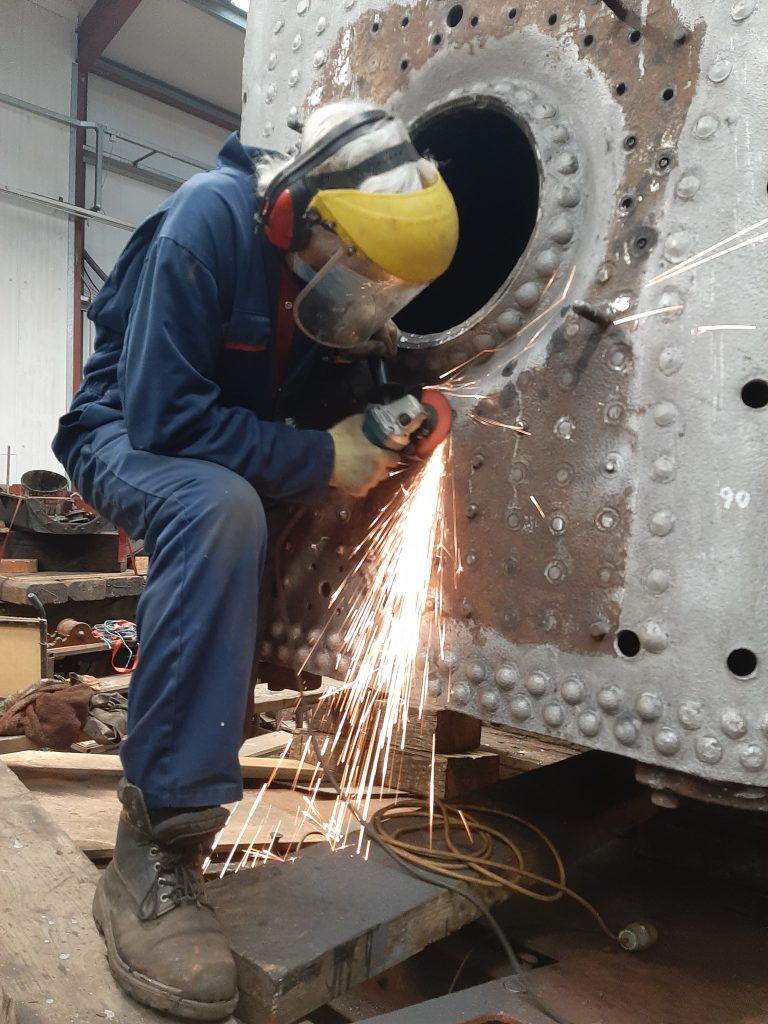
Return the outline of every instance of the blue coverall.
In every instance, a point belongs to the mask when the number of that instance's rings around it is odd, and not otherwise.
[[[238,760],[256,640],[258,594],[267,538],[263,500],[313,503],[325,493],[332,473],[334,452],[331,436],[320,430],[298,430],[283,421],[328,354],[296,331],[281,384],[274,379],[273,338],[282,256],[255,227],[254,160],[258,154],[230,135],[213,171],[194,176],[137,229],[87,314],[96,326],[96,345],[70,410],[61,420],[52,448],[85,500],[134,538],[142,537],[151,558],[147,584],[138,606],[140,657],[130,688],[128,735],[121,752],[127,780],[143,790],[148,808],[210,806],[239,799],[243,791]]]

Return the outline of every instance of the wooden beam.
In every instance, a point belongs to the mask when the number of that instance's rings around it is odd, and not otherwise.
[[[0,1017],[4,1024],[60,1024],[69,1020],[94,1021],[109,1018],[124,1024],[167,1024],[167,1017],[138,1006],[120,990],[108,971],[102,942],[91,919],[90,908],[99,873],[57,825],[44,812],[37,801],[9,769],[0,764],[0,879]]]
[[[117,34],[142,0],[97,0],[78,27],[78,61],[81,71],[87,72]]]

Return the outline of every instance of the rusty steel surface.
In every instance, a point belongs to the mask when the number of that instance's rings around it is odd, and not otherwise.
[[[768,373],[763,292],[768,268],[763,241],[662,281],[653,278],[767,217],[768,17],[759,0],[633,2],[638,18],[621,21],[602,2],[507,2],[280,0],[250,16],[246,46],[244,141],[284,149],[294,141],[285,121],[336,97],[354,96],[384,104],[411,126],[417,145],[437,158],[457,198],[463,239],[453,268],[398,319],[405,334],[396,372],[404,379],[430,381],[471,359],[463,378],[477,399],[455,398],[452,469],[456,489],[458,538],[465,568],[458,591],[446,593],[448,643],[442,658],[429,648],[431,697],[478,717],[628,756],[706,780],[760,787],[768,785],[768,715],[764,697],[768,593],[764,587]],[[297,521],[281,557],[284,601],[272,609],[261,658],[296,668],[313,649],[310,671],[343,675],[338,629],[327,627],[329,601],[384,497],[379,492],[364,501],[336,498]],[[612,321],[661,308],[668,311],[621,325]],[[344,600],[329,612],[341,624]]]

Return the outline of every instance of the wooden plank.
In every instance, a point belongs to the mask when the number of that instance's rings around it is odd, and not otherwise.
[[[366,1018],[365,1024],[461,1024],[480,1020],[486,1021],[490,1024],[517,1021],[527,1024],[552,1024],[552,1018],[536,1009],[525,995],[523,983],[513,975],[441,997],[425,1001],[410,1007],[384,1014]]]
[[[45,675],[45,634],[40,632],[44,625],[36,618],[0,617],[0,697],[7,697],[38,682]]]
[[[264,757],[282,754],[291,743],[293,734],[282,730],[272,731],[247,739],[240,749],[240,757]]]
[[[35,593],[44,604],[60,604],[70,600],[84,601],[101,600],[109,596],[138,596],[146,583],[146,577],[129,572],[118,572],[69,573],[0,574],[0,600],[13,604],[26,605],[29,593]]]
[[[238,964],[241,999],[236,1014],[248,1024],[289,1024],[354,986],[413,955],[438,938],[451,933],[478,916],[475,907],[456,893],[437,888],[404,872],[375,846],[367,859],[320,845],[301,851],[291,865],[268,864],[250,872],[242,872],[209,885],[209,893]],[[498,894],[489,892],[489,900],[498,899]]]
[[[499,776],[499,756],[493,753],[480,751],[461,754],[437,754],[434,759],[434,775],[431,755],[406,749],[392,752],[391,767],[387,774],[387,783],[400,791],[418,795],[427,795],[434,784],[434,794],[450,802],[497,781]]]
[[[420,716],[418,706],[414,705],[408,708],[405,736],[405,746],[408,750],[425,752],[431,755],[433,739],[435,752],[439,754],[466,753],[474,750],[480,745],[482,725],[481,720],[448,708],[436,708],[424,707]],[[398,727],[397,736],[400,742],[401,731]]]
[[[490,726],[482,726],[481,749],[499,754],[500,758],[500,778],[505,779],[532,769],[560,762],[582,752],[585,748],[567,742],[504,727]]]
[[[8,753],[14,753],[20,751],[32,750],[37,749],[35,745],[28,740],[25,736],[0,736],[0,755]]]
[[[0,574],[25,574],[36,573],[38,568],[37,558],[5,558],[0,560]]]
[[[114,1020],[116,1024],[163,1024],[167,1018],[141,1007],[124,995],[113,980],[106,965],[103,943],[91,920],[90,907],[99,874],[11,771],[0,764],[0,879],[0,1020],[5,1024],[61,1024],[68,1021]]]

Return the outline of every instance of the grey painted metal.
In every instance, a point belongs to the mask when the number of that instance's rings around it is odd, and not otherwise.
[[[253,10],[246,39],[243,137],[248,143],[287,148],[293,139],[285,121],[335,97],[354,95],[384,103],[411,122],[460,104],[501,104],[530,136],[542,179],[537,223],[525,252],[500,289],[463,322],[419,341],[400,361],[404,372],[428,378],[479,354],[473,374],[482,409],[529,424],[530,438],[473,422],[470,402],[456,402],[453,467],[460,506],[459,541],[467,560],[459,596],[451,607],[445,656],[429,648],[431,696],[477,716],[616,753],[712,781],[768,786],[768,598],[765,536],[768,525],[768,408],[752,408],[741,398],[744,385],[768,380],[766,240],[685,271],[683,261],[767,217],[768,21],[760,0],[642,2],[639,37],[602,5],[567,0],[551,6],[495,2],[457,5],[457,24],[446,23],[452,5],[438,0],[292,0]],[[289,622],[276,615],[263,657],[300,663],[326,623],[321,600],[308,610],[306,595],[338,575],[338,550],[355,543],[367,528],[372,506],[338,499],[317,512],[284,569]],[[573,300],[585,301],[611,320],[669,306],[668,312],[605,328],[569,310]],[[310,669],[333,671],[337,635],[319,643]],[[741,648],[757,655],[755,671],[740,669],[728,656]],[[490,138],[476,165],[478,189],[498,141]]]
[[[89,209],[33,193],[0,183],[0,194],[19,198],[34,205],[38,205],[66,215],[105,224],[133,232],[136,226]]]
[[[184,183],[185,179],[137,166],[134,162],[113,157],[105,156],[102,165],[103,169],[127,178],[133,179],[168,192],[173,192]],[[83,158],[86,163],[92,165],[96,163],[96,154],[94,150],[86,147],[83,151]]]

